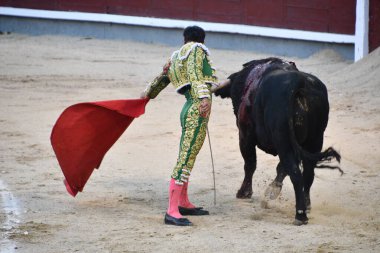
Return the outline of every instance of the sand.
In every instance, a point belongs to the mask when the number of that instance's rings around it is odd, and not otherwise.
[[[107,154],[99,170],[94,172],[82,193],[75,198],[68,195],[62,183],[63,177],[50,144],[51,129],[61,112],[70,105],[81,102],[117,99],[136,98],[148,82],[152,79],[175,48],[160,45],[121,41],[113,41],[84,38],[49,36],[33,37],[12,34],[0,36],[0,231],[0,252],[246,252],[380,252],[380,246],[380,71],[380,49],[355,64],[342,59],[333,51],[323,51],[306,59],[291,58],[301,70],[317,75],[328,86],[330,105],[330,120],[325,136],[325,147],[332,145],[342,153],[343,177],[338,171],[316,170],[316,177],[311,192],[312,207],[309,224],[300,227],[292,225],[295,201],[293,189],[289,178],[285,179],[282,193],[278,199],[267,203],[266,209],[260,205],[266,187],[274,177],[278,158],[258,151],[258,166],[253,181],[253,195],[251,199],[243,200],[234,198],[243,178],[243,163],[238,146],[238,134],[230,100],[215,98],[209,126],[215,160],[217,204],[213,205],[213,180],[208,142],[202,149],[191,177],[190,197],[193,202],[208,209],[212,215],[205,217],[191,217],[194,227],[176,227],[163,225],[163,217],[167,204],[167,191],[170,173],[175,163],[180,135],[179,115],[184,99],[169,87],[148,104],[146,114],[134,122]],[[216,50],[211,48],[211,57],[221,79],[238,70],[244,62],[269,56],[251,52]]]

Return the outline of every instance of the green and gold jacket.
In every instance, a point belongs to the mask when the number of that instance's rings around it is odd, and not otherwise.
[[[198,98],[210,98],[211,94],[210,90],[211,86],[217,84],[217,79],[215,75],[215,69],[210,65],[212,64],[209,58],[209,51],[205,45],[201,43],[189,42],[184,45],[178,50],[173,53],[167,65],[165,66],[170,66],[167,71],[165,70],[148,85],[145,90],[146,95],[150,98],[154,98],[171,82],[175,87],[177,92],[181,93],[185,89],[190,88],[192,94]]]

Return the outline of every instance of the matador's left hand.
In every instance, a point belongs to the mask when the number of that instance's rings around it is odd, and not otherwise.
[[[163,67],[163,72],[162,73],[163,75],[167,75],[168,71],[170,67],[171,63],[169,60]]]

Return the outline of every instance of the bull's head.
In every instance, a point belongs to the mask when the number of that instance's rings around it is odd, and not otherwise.
[[[219,84],[219,86],[215,87],[214,86],[211,90],[216,96],[220,96],[222,98],[230,98],[231,96],[231,81],[232,80],[228,79],[227,80]]]

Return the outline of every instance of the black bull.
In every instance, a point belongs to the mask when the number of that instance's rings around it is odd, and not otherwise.
[[[340,154],[330,147],[322,152],[323,137],[328,121],[329,107],[327,90],[324,84],[315,76],[299,71],[294,63],[275,58],[268,58],[261,60],[256,60],[246,63],[241,71],[235,73],[230,76],[230,84],[217,90],[215,94],[224,98],[231,97],[239,131],[239,141],[241,153],[244,159],[245,178],[237,194],[237,198],[250,198],[252,194],[252,177],[256,168],[256,146],[267,153],[279,156],[279,163],[277,167],[277,176],[265,193],[273,200],[279,195],[284,178],[289,175],[295,191],[296,205],[295,225],[307,224],[308,219],[305,211],[310,209],[310,191],[314,178],[314,168],[335,168],[341,171],[340,167],[324,165],[322,162],[335,159],[340,163]],[[302,173],[300,169],[301,163],[303,168]]]

